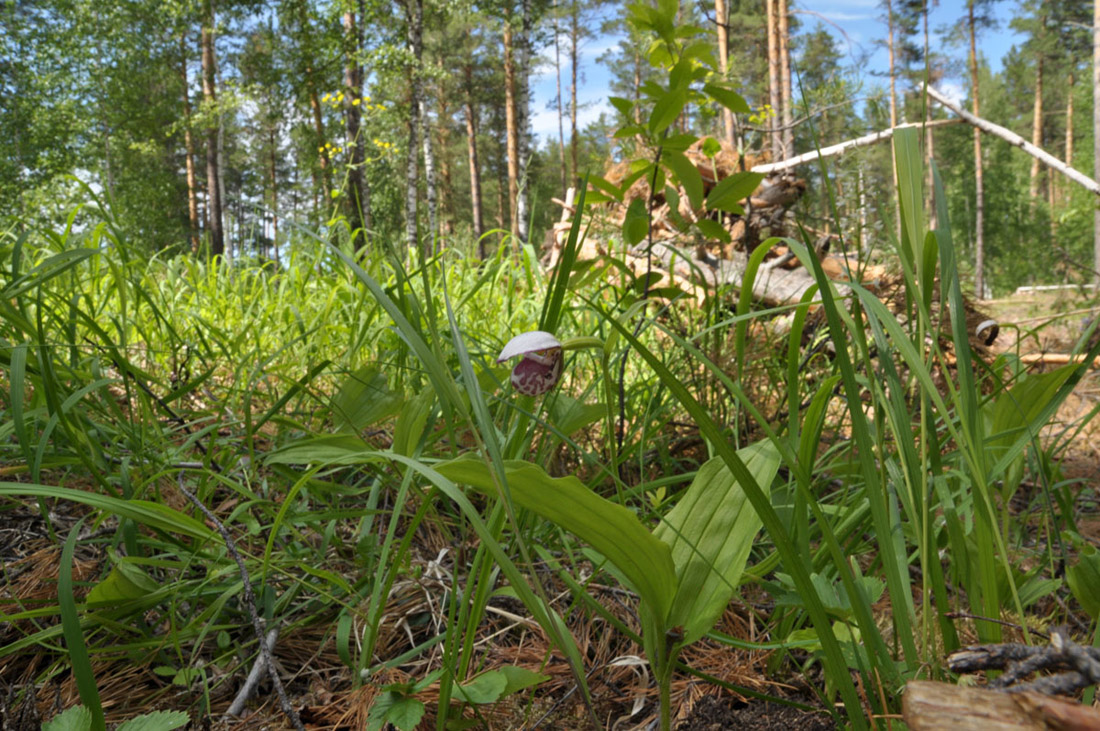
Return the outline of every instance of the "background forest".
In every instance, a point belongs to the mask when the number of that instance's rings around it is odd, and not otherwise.
[[[632,152],[633,140],[616,139],[614,113],[578,127],[578,64],[593,41],[621,37],[598,61],[610,70],[610,93],[635,101],[651,73],[643,41],[627,29],[621,4],[604,0],[465,2],[76,2],[6,3],[0,12],[0,214],[29,222],[61,220],[87,197],[69,173],[104,193],[116,224],[150,252],[200,250],[246,258],[276,259],[298,223],[327,221],[336,212],[389,242],[403,235],[454,246],[491,229],[514,230],[538,243],[559,210],[550,201],[586,173],[597,175]],[[1073,0],[1032,0],[1011,9],[1012,25],[1023,38],[993,75],[982,52],[982,35],[997,32],[994,1],[959,3],[955,24],[929,28],[926,3],[897,0],[881,4],[881,43],[890,46],[890,78],[866,78],[817,17],[782,3],[774,24],[782,42],[770,48],[765,2],[683,3],[678,22],[704,25],[712,42],[728,47],[727,76],[752,107],[752,115],[737,115],[728,136],[743,152],[778,157],[829,145],[902,122],[949,116],[937,105],[926,105],[920,88],[950,78],[970,96],[962,102],[1083,171],[1092,169],[1091,5]],[[999,292],[1019,285],[1087,280],[1092,264],[1093,209],[1087,194],[999,140],[984,141],[985,188],[982,230],[989,285]],[[879,146],[846,159],[835,168],[840,220],[832,223],[824,187],[811,166],[809,193],[799,205],[807,219],[880,240],[898,216],[887,193],[893,178],[888,147]],[[978,234],[972,129],[951,125],[929,134],[929,150],[945,175],[955,236],[972,271]],[[530,76],[536,66],[557,79],[558,96],[551,103],[562,130],[556,138],[532,138]],[[686,108],[677,129],[726,138],[718,109],[701,104]],[[726,34],[714,33],[716,13],[724,17]],[[1032,266],[1037,245],[1049,266]],[[790,133],[770,135],[768,130],[793,123]]]
[[[17,731],[290,727],[298,729],[851,728],[965,728],[957,718],[1079,717],[1078,728],[1098,727],[1094,688],[1100,681],[1100,329],[1095,287],[1100,250],[1096,183],[1065,169],[1100,170],[1100,2],[968,0],[937,24],[930,1],[887,0],[878,7],[886,72],[874,78],[816,13],[792,0],[605,2],[594,0],[231,1],[48,0],[0,3],[0,727]],[[597,46],[601,109],[586,113],[582,56]],[[996,64],[981,51],[1004,22],[1019,42]],[[967,111],[1008,128],[998,137],[957,121]]]

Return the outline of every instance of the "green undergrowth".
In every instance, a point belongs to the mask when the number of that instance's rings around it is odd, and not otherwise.
[[[733,292],[710,292],[703,306],[653,289],[614,257],[577,262],[578,224],[555,274],[542,273],[533,250],[505,239],[489,261],[474,260],[475,241],[426,262],[379,243],[358,254],[341,244],[341,229],[301,230],[279,265],[143,256],[105,221],[56,231],[12,229],[0,238],[0,410],[0,520],[60,549],[58,591],[29,593],[6,555],[0,613],[0,659],[23,694],[73,675],[93,729],[106,727],[98,683],[117,665],[146,667],[167,685],[189,689],[187,708],[196,718],[222,709],[220,698],[239,683],[257,648],[237,562],[220,534],[183,496],[182,484],[225,525],[243,559],[260,617],[284,636],[316,636],[313,652],[333,647],[343,668],[332,689],[376,684],[370,726],[414,727],[429,710],[438,729],[456,727],[510,695],[534,698],[547,668],[492,666],[481,636],[491,601],[507,594],[539,625],[588,704],[600,671],[579,649],[576,618],[596,615],[644,651],[668,717],[668,681],[685,671],[682,652],[698,641],[772,651],[769,673],[804,676],[818,698],[806,698],[857,728],[898,712],[902,685],[913,678],[950,679],[943,656],[969,639],[1000,641],[1006,633],[996,622],[951,617],[959,612],[1018,624],[1029,642],[1036,628],[1078,617],[1095,639],[1099,561],[1076,532],[1075,505],[1084,485],[1061,476],[1060,457],[1079,425],[1046,428],[1084,371],[1077,366],[1030,373],[1011,355],[981,360],[971,352],[955,251],[946,228],[928,231],[916,135],[898,134],[902,229],[892,248],[904,287],[904,311],[896,313],[856,283],[842,293],[799,240],[765,241],[751,267],[774,245],[786,244],[819,282],[798,305],[761,311]],[[452,547],[434,629],[419,628],[397,655],[383,654],[388,601],[402,583],[422,576],[431,535]],[[512,335],[547,330],[566,343],[563,381],[544,397],[519,396],[495,357]],[[770,598],[759,645],[711,631],[728,604],[749,588]],[[626,626],[586,588],[590,582],[627,588],[638,623]],[[790,329],[765,341],[748,334],[782,314]],[[398,668],[414,668],[410,679],[381,682]],[[78,573],[79,556],[95,558],[89,574]],[[163,691],[148,703],[179,703]],[[937,186],[938,220],[948,218]],[[433,708],[417,697],[431,686]],[[564,587],[572,602],[550,599]]]

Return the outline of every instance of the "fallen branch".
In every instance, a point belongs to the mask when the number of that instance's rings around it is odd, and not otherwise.
[[[1047,697],[1033,692],[1009,694],[989,690],[928,681],[910,681],[906,686],[903,701],[903,719],[911,731],[939,731],[946,728],[955,731],[988,731],[993,728],[1002,731],[1046,731],[1050,729],[1095,729],[1100,722],[1100,712],[1073,702]]]
[[[878,143],[892,138],[895,131],[901,129],[935,127],[956,124],[961,120],[953,119],[935,120],[926,123],[908,123],[856,138],[780,161],[755,166],[750,170],[753,172],[769,174],[786,170],[818,159],[840,155],[849,150]]]
[[[1079,354],[1038,353],[1020,355],[1020,361],[1025,364],[1065,365],[1071,363],[1080,363],[1085,362],[1085,355]],[[1100,358],[1096,358],[1089,366],[1094,369],[1100,369]]]
[[[1094,194],[1100,195],[1100,183],[1069,166],[1040,148],[1033,145],[1015,133],[990,121],[977,117],[954,104],[941,93],[929,85],[926,90],[929,97],[956,114],[968,123],[987,133],[995,136],[1021,149],[1039,160],[1044,164],[1076,182]]]

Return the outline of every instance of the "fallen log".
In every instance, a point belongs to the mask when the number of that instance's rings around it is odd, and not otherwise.
[[[1095,730],[1100,728],[1100,711],[1074,703],[1031,692],[1009,693],[928,681],[912,681],[907,684],[903,698],[903,719],[912,731],[940,731],[947,728],[956,731],[1043,731],[1047,730],[1076,731]]]
[[[1015,133],[1001,126],[967,112],[952,102],[940,92],[928,85],[926,92],[932,99],[955,113],[966,122],[1021,149],[1028,154],[1036,158],[1045,165],[1059,172],[1096,195],[1100,195],[1100,183],[1064,163],[1040,148],[1037,147]]]

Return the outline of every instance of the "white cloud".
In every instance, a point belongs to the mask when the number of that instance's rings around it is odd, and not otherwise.
[[[940,92],[956,105],[963,106],[967,97],[966,91],[962,84],[956,81],[944,80],[937,87]]]

